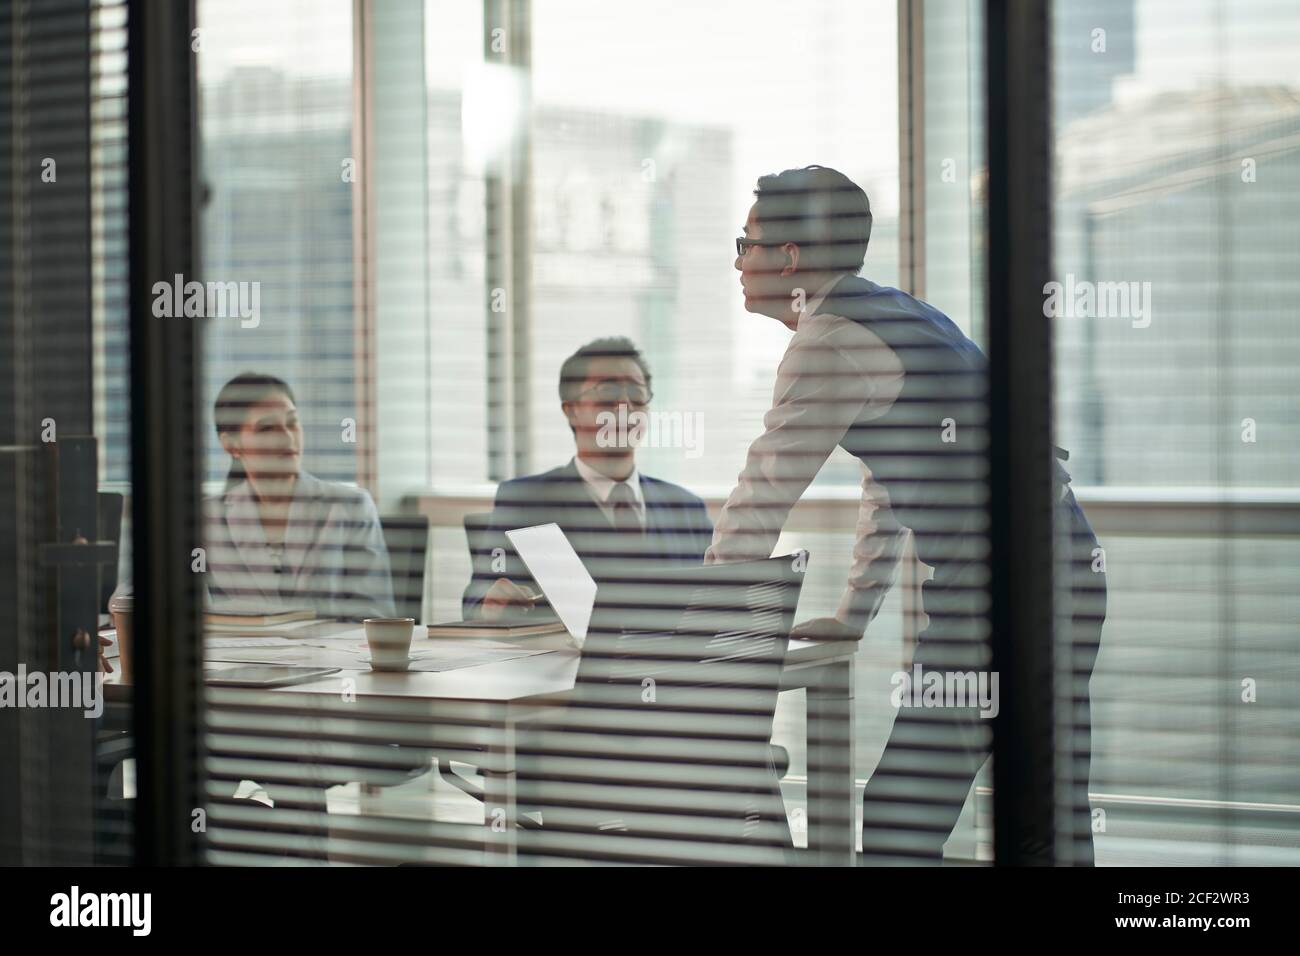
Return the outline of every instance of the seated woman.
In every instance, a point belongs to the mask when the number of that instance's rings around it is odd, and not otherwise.
[[[302,469],[303,433],[291,387],[273,376],[248,372],[236,376],[224,385],[215,403],[214,416],[218,438],[232,461],[223,493],[204,502],[207,581],[212,611],[232,607],[268,611],[307,608],[321,616],[351,619],[393,616],[394,610],[389,558],[376,507],[366,490],[317,478]]]

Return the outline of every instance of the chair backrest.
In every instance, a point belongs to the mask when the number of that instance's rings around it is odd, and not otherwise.
[[[467,513],[463,520],[471,566],[470,586],[467,590],[462,610],[466,617],[473,616],[469,604],[469,595],[477,594],[480,598],[498,575],[483,571],[484,565],[483,559],[491,553],[493,536],[490,532],[493,516],[491,512]]]
[[[754,702],[761,710],[774,709],[776,692],[802,581],[801,563],[795,555],[751,562],[684,568],[638,575],[635,580],[602,583],[598,592],[575,686],[583,702],[620,703],[620,691],[636,693],[623,702],[640,706],[643,681],[653,678],[656,688],[655,708],[694,707],[699,688],[744,688],[761,694]]]
[[[486,554],[490,550],[489,543],[490,538],[489,533],[492,517],[492,512],[467,513],[463,519],[463,525],[466,535],[467,542],[472,564],[482,554]]]
[[[116,588],[118,576],[118,557],[120,549],[124,503],[124,497],[121,493],[111,492],[98,492],[98,539],[102,541],[112,541],[116,546],[112,560],[101,565],[99,584],[100,613],[106,612],[108,602]]]
[[[640,862],[757,862],[788,836],[769,746],[783,666],[807,557],[792,555],[760,561],[644,573],[631,580],[600,584],[578,671],[572,706],[538,737],[538,771],[520,783],[520,801],[541,806],[545,831],[571,832],[581,853]]]
[[[395,608],[398,616],[414,618],[417,622],[421,622],[424,591],[424,581],[429,533],[429,521],[426,515],[405,515],[381,516],[380,523],[389,555]]]

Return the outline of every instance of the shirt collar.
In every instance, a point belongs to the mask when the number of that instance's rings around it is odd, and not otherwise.
[[[295,483],[292,497],[296,500],[304,498],[316,498],[322,496],[324,489],[324,482],[305,470],[300,469]],[[255,496],[250,481],[246,476],[222,494],[230,501],[246,501],[255,503]]]
[[[575,456],[573,460],[576,468],[583,481],[590,486],[598,502],[604,506],[616,484],[628,485],[639,510],[644,508],[644,501],[640,485],[639,474],[635,465],[627,478],[620,482],[603,475]]]
[[[796,330],[802,326],[805,320],[814,315],[819,307],[835,285],[845,277],[844,275],[835,275],[819,287],[812,297],[806,300],[804,309],[800,312],[799,319],[796,326]]]

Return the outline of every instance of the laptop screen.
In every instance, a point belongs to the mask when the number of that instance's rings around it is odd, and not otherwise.
[[[585,641],[598,586],[559,526],[553,523],[505,532],[507,537],[515,548],[552,607],[579,646]]]

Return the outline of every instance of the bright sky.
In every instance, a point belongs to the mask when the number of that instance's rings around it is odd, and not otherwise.
[[[1130,84],[1137,90],[1149,91],[1198,86],[1225,73],[1234,84],[1283,84],[1300,87],[1300,5],[1294,0],[1194,0],[1138,0],[1136,11],[1137,46],[1136,73]]]

